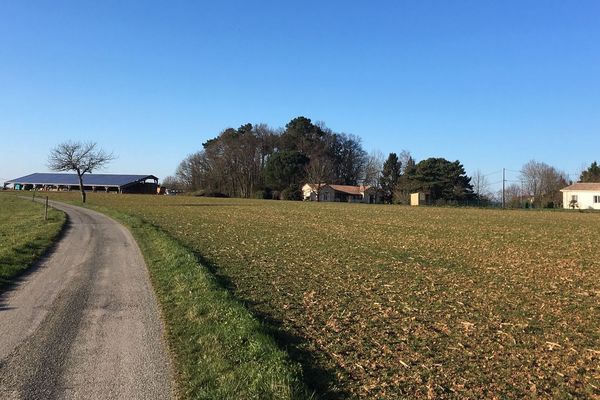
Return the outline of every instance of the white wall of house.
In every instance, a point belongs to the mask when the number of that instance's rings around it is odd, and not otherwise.
[[[316,193],[312,187],[308,184],[306,184],[302,187],[303,195],[303,199],[305,200],[316,201]]]
[[[570,203],[574,195],[577,202],[578,208],[583,210],[584,209],[593,209],[600,210],[600,191],[580,190],[567,190],[563,192],[563,207],[567,209],[571,208]]]
[[[319,201],[326,201],[333,202],[335,197],[335,191],[329,187],[325,186],[320,189],[319,197]],[[304,200],[317,201],[317,194],[316,190],[306,183],[302,188],[304,196]]]
[[[410,193],[410,204],[411,206],[415,206],[426,205],[428,202],[428,198],[429,194],[421,192]]]

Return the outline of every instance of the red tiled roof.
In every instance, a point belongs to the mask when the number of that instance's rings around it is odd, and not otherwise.
[[[575,183],[560,190],[563,191],[579,191],[577,190],[586,191],[600,191],[600,183],[594,183],[589,182],[585,183]]]
[[[340,192],[351,195],[363,195],[365,191],[369,190],[373,186],[356,186],[348,185],[326,184],[321,184],[321,189],[324,189],[325,187],[329,187],[335,191]],[[317,184],[313,183],[306,183],[312,190],[317,190]]]
[[[333,185],[327,185],[330,187],[336,191],[337,191],[352,195],[361,195],[365,192],[363,191],[369,187],[361,186],[339,185],[335,185],[331,184]]]

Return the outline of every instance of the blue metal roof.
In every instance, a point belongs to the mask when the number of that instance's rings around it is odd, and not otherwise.
[[[83,174],[83,182],[85,186],[96,186],[121,187],[149,179],[159,179],[152,175],[128,175],[106,174]],[[49,185],[79,185],[77,174],[59,173],[36,173],[8,181],[4,184],[26,184]]]

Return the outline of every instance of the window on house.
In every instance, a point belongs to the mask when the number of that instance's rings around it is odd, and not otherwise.
[[[596,204],[600,203],[600,197],[599,195],[595,195],[594,197],[593,195],[593,202]]]
[[[572,195],[571,197],[571,201],[577,202],[578,200],[577,195]]]

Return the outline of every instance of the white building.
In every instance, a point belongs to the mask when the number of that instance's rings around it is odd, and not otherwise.
[[[427,205],[431,204],[431,196],[429,192],[421,191],[419,192],[411,193],[410,196],[410,205],[413,206]]]
[[[576,183],[562,189],[560,190],[563,194],[563,207],[566,209],[593,209],[600,210],[600,183]]]

